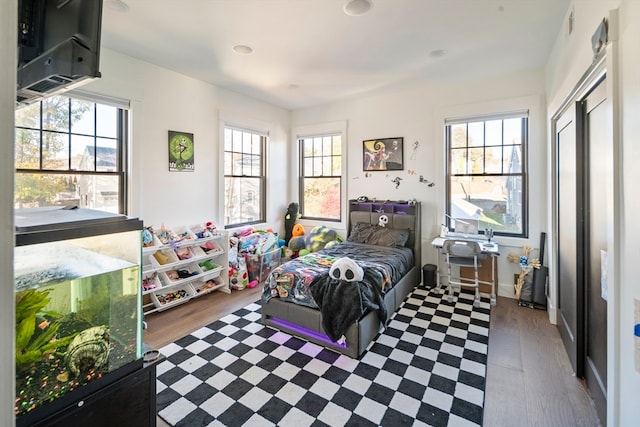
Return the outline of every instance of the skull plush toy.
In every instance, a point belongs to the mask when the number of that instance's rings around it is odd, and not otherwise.
[[[343,257],[336,260],[332,265],[329,272],[330,276],[334,279],[346,281],[351,282],[362,281],[364,277],[364,270],[353,260],[347,257]]]
[[[381,215],[379,218],[379,223],[378,225],[382,227],[385,227],[389,221],[389,219],[387,215]]]

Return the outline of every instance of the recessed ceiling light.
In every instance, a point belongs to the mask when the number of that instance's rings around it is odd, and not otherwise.
[[[245,55],[250,54],[254,51],[253,50],[250,46],[246,45],[239,44],[234,46],[233,45],[233,49],[236,53]]]
[[[344,6],[344,11],[347,15],[352,16],[358,16],[363,15],[368,12],[373,6],[371,0],[349,0]]]
[[[128,4],[121,0],[106,0],[105,5],[110,9],[119,12],[125,12],[129,11],[129,6]]]
[[[441,57],[447,54],[447,51],[443,49],[438,49],[430,52],[429,55],[430,57],[437,58]]]

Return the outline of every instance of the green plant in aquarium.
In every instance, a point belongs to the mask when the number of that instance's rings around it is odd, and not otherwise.
[[[56,336],[60,325],[58,318],[59,314],[51,311],[43,312],[44,307],[49,303],[50,299],[48,295],[49,291],[40,291],[29,289],[17,293],[15,310],[16,314],[16,369],[20,370],[53,352],[60,347],[67,346],[75,334],[60,338]]]

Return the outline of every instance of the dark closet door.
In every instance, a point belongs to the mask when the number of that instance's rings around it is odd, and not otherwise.
[[[579,355],[583,354],[584,342],[583,338],[584,334],[583,308],[584,294],[583,290],[579,285],[578,270],[578,230],[582,228],[581,215],[578,210],[577,194],[578,190],[578,169],[576,139],[576,107],[572,104],[556,122],[557,198],[557,236],[558,240],[557,263],[558,305],[558,328],[573,368],[578,376],[582,376],[582,359]]]
[[[586,148],[585,159],[585,175],[586,181],[585,204],[588,208],[585,212],[585,257],[584,270],[586,293],[586,337],[585,360],[585,379],[591,395],[594,400],[600,419],[604,425],[606,421],[607,345],[607,303],[603,295],[601,286],[602,272],[602,259],[606,258],[607,242],[607,212],[609,208],[607,190],[613,175],[611,159],[612,148],[610,103],[606,100],[606,85],[603,80],[587,97],[581,106],[585,117],[585,143]]]

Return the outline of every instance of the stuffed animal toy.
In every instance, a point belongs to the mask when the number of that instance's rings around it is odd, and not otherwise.
[[[211,221],[207,221],[202,228],[198,227],[198,231],[194,231],[195,236],[200,239],[203,238],[211,237],[213,236],[216,229],[216,224]]]
[[[287,246],[291,253],[291,258],[298,258],[300,250],[305,249],[305,242],[304,237],[305,231],[304,227],[300,224],[295,224],[293,227],[291,239],[287,242]]]
[[[337,280],[341,280],[349,282],[356,282],[364,280],[364,269],[352,259],[344,257],[334,261],[330,269],[329,273],[332,278]]]
[[[143,246],[146,247],[154,246],[153,232],[153,228],[151,227],[144,227],[142,232]]]
[[[295,237],[297,237],[304,236],[305,232],[305,231],[304,227],[300,224],[295,224],[292,230],[292,238]]]
[[[292,258],[296,258],[299,256],[299,252],[304,249],[305,249],[305,240],[304,235],[300,236],[296,236],[292,238],[289,242],[288,249],[292,252],[291,257]]]
[[[285,244],[288,244],[289,241],[293,236],[292,232],[295,225],[296,220],[299,219],[300,215],[298,212],[299,211],[299,207],[298,203],[292,202],[288,206],[284,221],[285,225]]]
[[[385,227],[388,224],[389,220],[388,216],[386,215],[382,215],[379,217],[379,221],[378,225],[381,227]]]
[[[294,255],[297,252],[299,256],[303,256],[309,253],[318,251],[324,248],[343,242],[342,238],[335,230],[325,226],[315,226],[308,235],[293,237],[289,243],[289,249],[293,251]]]

